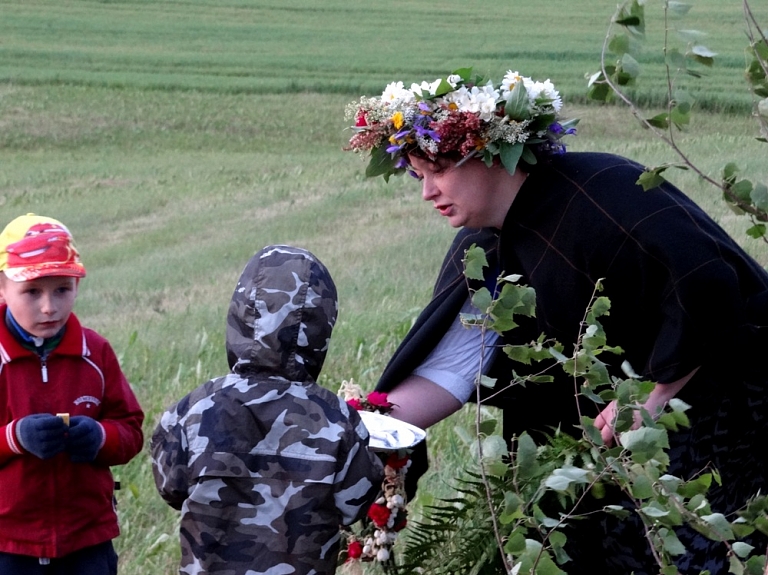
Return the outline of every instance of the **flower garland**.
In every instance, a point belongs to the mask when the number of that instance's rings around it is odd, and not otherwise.
[[[471,68],[463,68],[445,78],[413,85],[407,90],[402,82],[389,83],[379,98],[363,97],[347,106],[346,117],[354,120],[354,133],[346,149],[372,155],[365,176],[372,177],[382,174],[386,181],[392,175],[410,171],[408,153],[417,152],[434,161],[440,155],[457,155],[464,159],[479,156],[490,166],[496,156],[510,173],[514,172],[520,160],[532,165],[537,164],[536,153],[562,154],[566,148],[559,140],[565,135],[575,133],[576,119],[565,121],[560,118],[563,99],[550,81],[539,82],[510,70],[498,86],[479,77],[471,79]]]
[[[392,548],[398,538],[398,534],[407,524],[405,477],[411,462],[406,449],[387,453],[384,468],[384,478],[379,496],[368,510],[367,521],[363,520],[363,526],[358,534],[348,530],[344,531],[347,541],[347,549],[341,556],[345,563],[375,561],[383,564],[393,559]],[[351,407],[359,411],[370,411],[382,414],[388,414],[394,406],[387,400],[387,394],[375,391],[365,394],[352,380],[342,382],[339,393]]]

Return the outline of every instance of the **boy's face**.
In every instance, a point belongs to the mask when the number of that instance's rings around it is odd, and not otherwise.
[[[4,300],[13,316],[19,325],[33,336],[47,338],[56,335],[65,324],[70,316],[77,294],[78,283],[76,278],[64,276],[51,276],[23,282],[14,282],[5,277],[4,273],[0,271],[0,301]]]

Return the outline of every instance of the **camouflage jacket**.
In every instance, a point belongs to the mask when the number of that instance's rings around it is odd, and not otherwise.
[[[335,571],[340,542],[340,524],[351,524],[363,515],[381,487],[382,462],[367,449],[368,433],[356,412],[335,394],[314,383],[324,361],[337,312],[336,289],[326,268],[310,252],[286,246],[271,246],[258,252],[245,267],[232,298],[228,316],[226,347],[232,374],[206,382],[164,413],[152,437],[153,470],[157,488],[168,504],[182,511],[180,533],[182,555],[180,573],[243,575],[331,574]]]

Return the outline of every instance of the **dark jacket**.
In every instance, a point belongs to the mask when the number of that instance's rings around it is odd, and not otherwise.
[[[472,242],[486,249],[493,273],[522,274],[521,282],[536,290],[536,318],[520,318],[520,327],[503,335],[504,343],[526,343],[543,333],[566,345],[566,356],[576,341],[598,279],[611,303],[610,315],[601,319],[610,345],[622,347],[624,355],[606,358],[614,375],[623,376],[618,366],[626,359],[641,376],[662,383],[670,383],[701,367],[679,396],[694,407],[688,412],[692,427],[670,434],[670,474],[688,478],[711,464],[719,469],[727,487],[710,492],[712,507],[726,514],[743,505],[749,496],[768,487],[768,470],[763,458],[754,457],[768,438],[768,396],[760,358],[766,341],[768,275],[735,241],[683,193],[668,183],[646,192],[636,182],[644,168],[629,160],[609,154],[569,153],[530,173],[512,205],[501,230],[460,230],[441,268],[432,301],[420,316],[384,372],[377,388],[387,392],[406,376],[431,352],[468,296],[461,258]],[[563,431],[577,434],[578,419],[572,380],[561,373],[552,384],[516,386],[494,398],[494,404],[504,409],[504,433],[507,438],[525,431],[547,433],[560,426]],[[680,559],[681,570],[707,564],[710,544],[696,534],[682,535],[683,542],[700,553]],[[489,376],[500,378],[497,387],[508,382],[513,369],[524,373],[525,366],[511,364],[503,353],[495,354]],[[609,553],[613,527],[601,534],[605,547],[593,551],[609,559],[627,553]],[[643,572],[644,566],[618,563],[604,572]],[[594,417],[601,407],[585,400],[582,411]],[[643,542],[627,543],[625,551]]]
[[[320,575],[334,573],[339,549],[340,524],[351,524],[362,516],[380,488],[383,473],[380,459],[367,450],[368,434],[359,417],[340,397],[314,383],[324,362],[337,312],[336,288],[326,268],[307,251],[287,246],[272,246],[257,253],[247,264],[233,295],[227,320],[227,353],[232,373],[203,384],[165,412],[152,438],[153,468],[158,491],[169,504],[182,511],[181,525],[182,571],[187,574],[271,572]]]

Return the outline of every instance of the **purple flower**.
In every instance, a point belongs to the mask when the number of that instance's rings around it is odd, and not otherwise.
[[[550,154],[558,156],[562,155],[566,153],[566,146],[559,142],[557,143],[551,143],[549,147]]]
[[[419,136],[424,137],[428,137],[432,139],[437,142],[439,142],[440,138],[438,134],[434,130],[430,129],[433,121],[430,116],[423,116],[416,119],[414,123],[414,129]]]
[[[441,141],[440,140],[440,136],[436,132],[432,130],[415,124],[414,126],[415,130],[419,136],[424,137],[428,137],[432,139],[437,142]]]

